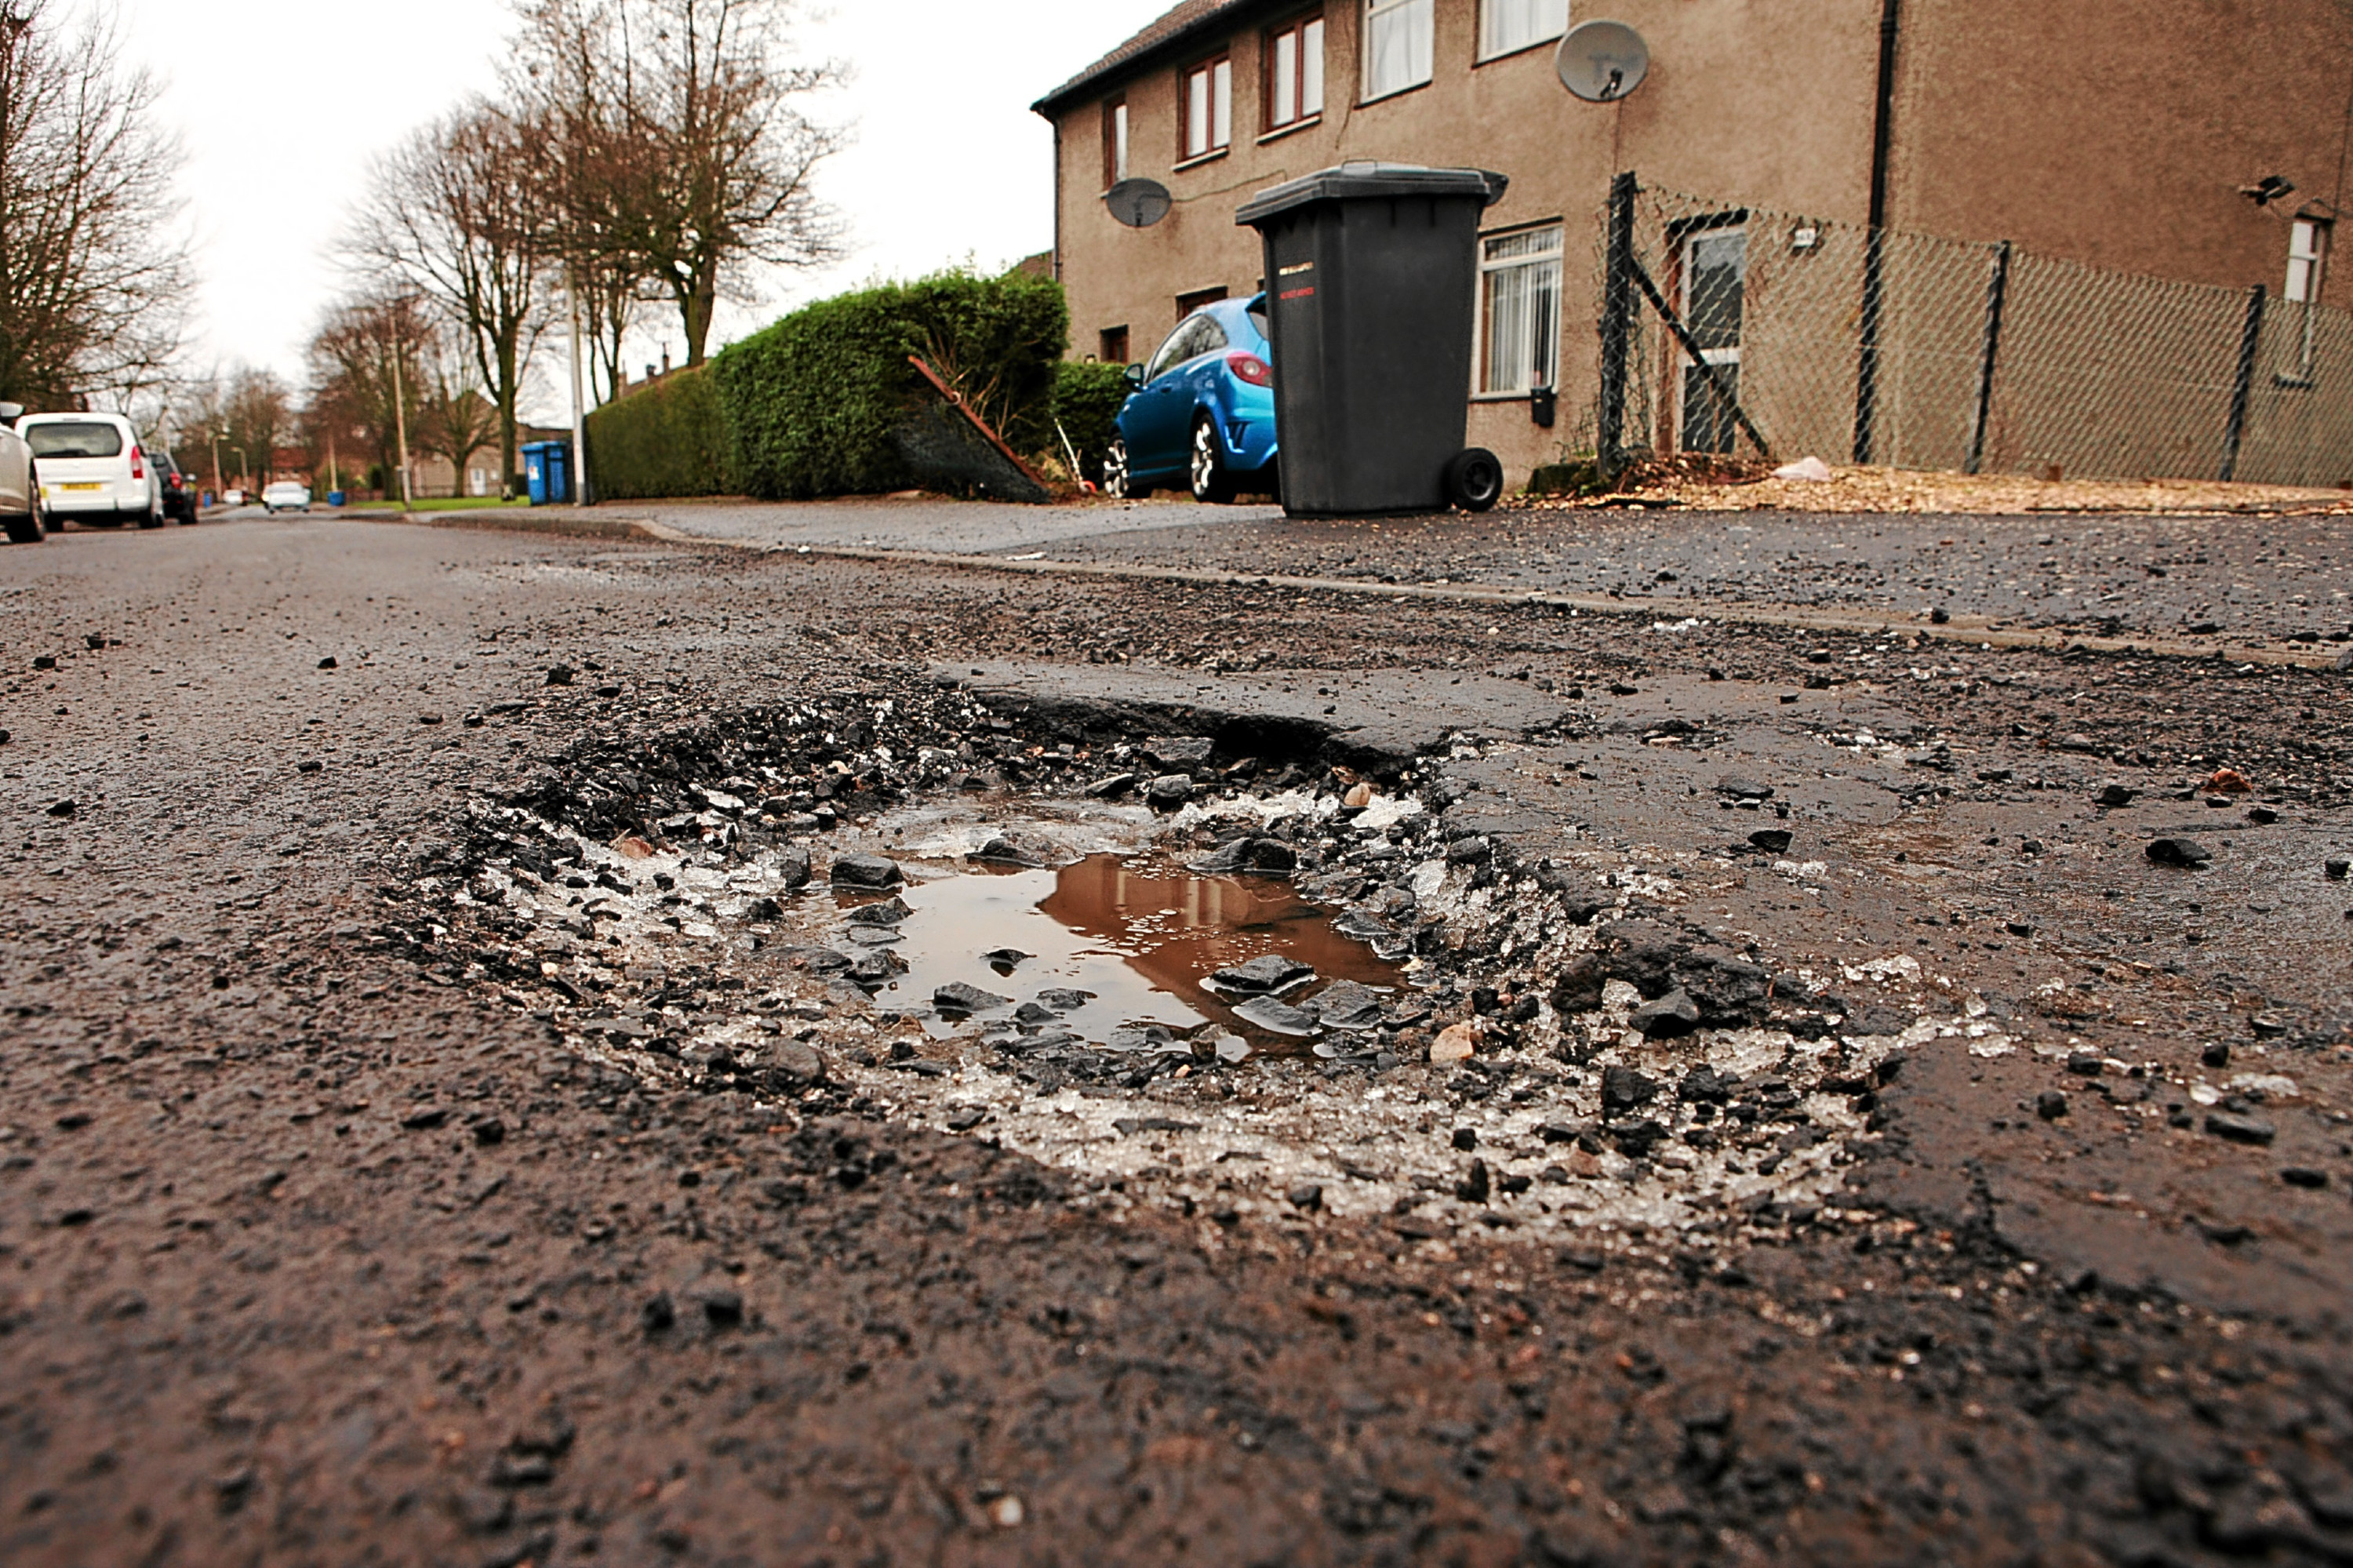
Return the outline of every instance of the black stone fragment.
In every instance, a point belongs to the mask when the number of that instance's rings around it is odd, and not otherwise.
[[[1232,841],[1202,860],[1191,863],[1188,869],[1198,874],[1287,874],[1297,869],[1296,851],[1281,841],[1260,837],[1247,837]]]
[[[2269,1146],[2278,1135],[2275,1126],[2261,1118],[2232,1112],[2217,1110],[2208,1115],[2205,1124],[2207,1132],[2226,1140],[2252,1146]]]
[[[2146,848],[2146,858],[2154,863],[2182,868],[2196,868],[2211,863],[2213,858],[2212,853],[2194,840],[2176,837],[2155,839]]]
[[[896,863],[880,855],[852,855],[837,860],[831,868],[830,881],[838,887],[880,891],[896,888],[904,883],[903,872]]]
[[[1655,1099],[1662,1087],[1657,1082],[1631,1067],[1620,1065],[1609,1066],[1604,1070],[1601,1097],[1605,1114],[1613,1116],[1638,1108]]]
[[[1700,1025],[1700,1011],[1689,993],[1680,988],[1635,1010],[1630,1021],[1637,1030],[1648,1038],[1676,1038],[1690,1034]]]

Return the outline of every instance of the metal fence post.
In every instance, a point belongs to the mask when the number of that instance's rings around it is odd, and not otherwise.
[[[2266,286],[2253,285],[2249,295],[2232,400],[2226,428],[2224,453],[2220,477],[2224,483],[2234,481],[2242,446],[2267,301]]]
[[[1597,463],[1603,480],[1613,482],[1625,468],[1624,432],[1629,374],[1631,355],[1634,229],[1639,183],[1635,173],[1625,172],[1614,177],[1610,197],[1600,334],[1601,397],[1597,416]]]
[[[1965,471],[1974,476],[1982,472],[1997,368],[2001,344],[2009,281],[2014,252],[2014,242],[2003,241],[1995,246],[1987,302],[1982,352],[1972,432]]]
[[[1852,460],[1857,466],[1871,466],[1874,458],[1885,284],[1885,230],[1876,227],[1868,230],[1865,241]]]

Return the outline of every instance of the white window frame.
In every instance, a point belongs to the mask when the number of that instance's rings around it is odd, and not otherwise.
[[[1266,131],[1271,133],[1288,131],[1319,120],[1324,112],[1326,83],[1325,56],[1326,25],[1324,15],[1311,14],[1293,20],[1269,31],[1265,49]],[[1286,81],[1284,55],[1286,44],[1290,57]]]
[[[1180,163],[1194,162],[1228,151],[1231,145],[1233,71],[1230,54],[1221,55],[1185,69],[1181,79]]]
[[[1434,76],[1435,0],[1366,0],[1363,42],[1363,101],[1368,102],[1414,90],[1429,83]],[[1379,45],[1386,29],[1405,27],[1403,72],[1391,81],[1377,80],[1375,72],[1379,57]]]
[[[1698,269],[1694,265],[1698,248],[1706,242],[1738,237],[1744,246],[1741,340],[1745,343],[1747,316],[1746,295],[1746,248],[1754,237],[1746,222],[1694,229],[1681,240],[1681,310],[1687,325],[1697,321],[1694,294]],[[1689,403],[1694,365],[1690,355],[1678,344],[1674,357],[1678,369],[1675,395],[1677,399],[1676,448],[1683,452],[1694,450],[1688,439],[1692,426]],[[1743,357],[1742,342],[1730,346],[1703,349],[1700,359],[1706,364],[1732,368],[1736,382]],[[1736,434],[1725,450],[1736,450],[1739,439]],[[1713,452],[1720,450],[1711,447],[1704,450]]]
[[[2289,303],[2317,303],[2328,249],[2329,226],[2317,219],[2297,218],[2292,223],[2288,270],[2284,297]]]
[[[1115,185],[1130,178],[1131,116],[1128,101],[1124,95],[1112,102],[1107,111],[1105,132],[1110,143],[1107,161],[1112,185]]]
[[[1565,36],[1567,28],[1568,0],[1480,0],[1480,43],[1478,58],[1482,63],[1517,53]]]
[[[1538,388],[1557,387],[1564,302],[1565,225],[1555,222],[1482,237],[1479,301],[1479,397],[1502,398],[1525,397]],[[1525,339],[1513,346],[1509,374],[1499,379],[1495,312],[1501,281],[1509,274],[1533,274],[1539,292],[1522,303],[1534,311]],[[1520,250],[1517,242],[1549,241],[1540,249]],[[1549,291],[1543,291],[1544,274],[1549,274]]]

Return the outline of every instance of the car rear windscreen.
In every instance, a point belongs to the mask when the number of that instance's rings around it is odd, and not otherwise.
[[[35,458],[65,459],[107,458],[121,455],[124,441],[119,429],[109,423],[92,421],[50,423],[33,426],[21,431]]]

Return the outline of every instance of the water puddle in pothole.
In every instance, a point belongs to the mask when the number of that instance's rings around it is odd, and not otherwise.
[[[1151,858],[1097,853],[1059,869],[993,869],[976,865],[960,874],[912,882],[889,900],[840,898],[854,950],[888,954],[904,970],[871,991],[877,1007],[919,1018],[936,1038],[972,1023],[1019,1036],[1036,1049],[1063,1043],[1143,1052],[1189,1050],[1188,1038],[1215,1025],[1201,1046],[1236,1061],[1244,1054],[1345,1055],[1380,1049],[1380,1027],[1421,1014],[1400,966],[1334,928],[1333,911],[1302,898],[1286,880],[1200,875]],[[888,925],[861,925],[860,915],[895,916],[900,906],[910,912]],[[955,987],[967,987],[960,1006],[939,1000]]]

